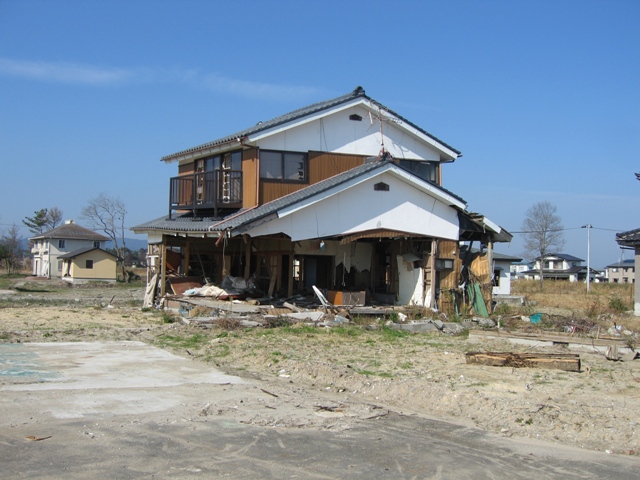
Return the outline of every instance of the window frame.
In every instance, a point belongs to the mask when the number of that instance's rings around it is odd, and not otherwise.
[[[86,259],[85,262],[85,269],[93,269],[94,267],[94,260],[92,259]]]
[[[58,242],[58,249],[62,249],[66,248],[66,243],[65,239],[59,239]]]
[[[413,174],[426,181],[434,184],[438,184],[439,173],[438,175],[439,162],[423,160],[400,159],[399,165]],[[434,179],[423,177],[419,172],[419,167],[422,165],[428,165],[431,169],[431,175]]]
[[[308,183],[309,171],[309,163],[308,152],[278,150],[264,149],[260,149],[259,154],[260,158],[259,177],[260,181],[279,183],[283,183],[304,184]],[[281,177],[267,177],[263,176],[262,152],[273,154],[280,154],[280,173]],[[302,155],[303,177],[300,179],[296,179],[284,178],[286,167],[286,155]]]

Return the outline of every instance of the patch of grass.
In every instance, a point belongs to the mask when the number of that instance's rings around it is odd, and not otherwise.
[[[166,311],[163,311],[161,317],[162,322],[165,323],[169,324],[177,322],[176,321],[176,317],[172,314]]]
[[[513,312],[513,307],[510,305],[506,303],[498,303],[495,308],[493,313],[496,315],[509,315]]]
[[[618,296],[613,296],[609,301],[609,308],[612,310],[617,313],[621,313],[626,311],[629,309],[628,307],[622,299]]]
[[[172,335],[164,334],[157,337],[157,342],[162,346],[166,346],[174,348],[196,349],[201,347],[208,339],[205,335],[199,334],[195,334],[191,336],[185,337],[177,335]]]
[[[355,326],[341,326],[337,327],[332,327],[329,332],[338,336],[351,337],[355,337],[360,336],[363,332],[362,328]]]
[[[404,330],[398,330],[392,329],[388,327],[383,327],[381,330],[382,338],[387,341],[394,341],[411,335],[410,333]]]
[[[230,353],[230,348],[228,345],[222,344],[216,344],[212,346],[211,345],[210,351],[209,349],[211,357],[216,358],[224,357],[229,355]]]
[[[289,325],[282,328],[282,332],[297,335],[303,334],[308,335],[315,335],[323,332],[323,331],[314,326],[302,324],[298,324],[294,325]]]

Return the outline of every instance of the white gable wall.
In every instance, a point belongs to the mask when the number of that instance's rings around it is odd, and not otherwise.
[[[407,183],[389,172],[383,172],[346,189],[288,213],[279,212],[280,218],[265,223],[245,232],[254,237],[279,233],[285,233],[294,241],[350,234],[377,229],[395,230],[414,234],[454,240],[458,239],[459,231],[457,211],[452,207]],[[374,191],[374,184],[383,182],[389,185],[389,191]]]
[[[493,291],[492,289],[494,295],[510,295],[511,291],[510,287],[511,273],[510,268],[512,263],[509,261],[494,260],[495,268],[501,268],[499,275],[499,281],[497,286],[493,286]]]
[[[337,153],[377,156],[381,150],[380,124],[375,117],[371,123],[368,109],[361,105],[356,105],[321,118],[315,118],[288,129],[280,128],[262,132],[255,139],[257,145],[262,149],[296,151],[325,151]],[[401,127],[401,124],[385,120],[382,125],[385,149],[395,158],[434,161],[440,161],[440,153],[434,148]],[[362,117],[362,121],[348,120],[353,113]]]

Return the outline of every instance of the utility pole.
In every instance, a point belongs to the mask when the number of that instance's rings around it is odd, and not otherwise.
[[[585,228],[587,229],[588,239],[588,244],[587,263],[587,293],[591,292],[590,291],[590,230],[593,226],[591,224],[587,224],[583,226],[580,228]]]

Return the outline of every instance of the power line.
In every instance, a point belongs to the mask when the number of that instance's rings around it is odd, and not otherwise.
[[[508,231],[511,233],[516,233],[520,234],[531,233],[554,232],[566,231],[573,230],[579,230],[583,227],[571,227],[569,228],[556,229],[544,230],[520,231]],[[592,229],[597,230],[620,232],[626,231],[624,229],[614,229],[598,227],[591,227]]]

